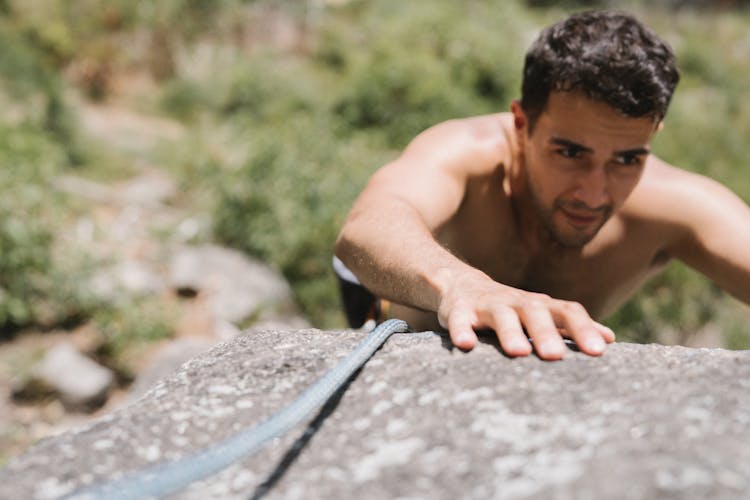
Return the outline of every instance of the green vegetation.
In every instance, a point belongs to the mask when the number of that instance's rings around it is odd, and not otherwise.
[[[80,156],[68,110],[63,100],[60,81],[56,74],[44,64],[40,53],[31,48],[13,27],[0,17],[0,44],[4,47],[0,61],[0,164],[0,185],[4,188],[0,200],[0,331],[51,318],[51,313],[59,319],[75,313],[76,304],[74,300],[66,308],[61,304],[69,298],[62,287],[58,288],[53,277],[57,273],[50,250],[60,208],[66,201],[50,190],[48,183],[51,177],[73,166]]]
[[[139,365],[146,346],[154,342],[169,338],[173,335],[173,323],[176,312],[170,304],[164,300],[129,299],[126,303],[113,307],[100,308],[94,315],[94,323],[103,336],[97,350],[96,354],[106,365],[115,369],[118,375],[126,380],[130,380],[135,377],[134,367]]]
[[[604,5],[608,2],[565,2],[566,9],[545,7],[551,2],[477,1],[440,3],[424,1],[272,2],[229,0],[110,1],[96,0],[0,1],[0,39],[4,48],[0,61],[0,178],[9,195],[0,200],[0,326],[15,327],[40,321],[37,303],[85,304],[72,309],[86,311],[85,300],[54,300],[57,289],[46,284],[58,269],[48,250],[54,239],[53,227],[66,201],[48,191],[47,180],[66,169],[87,167],[93,154],[90,146],[77,139],[62,90],[71,85],[92,99],[107,99],[121,74],[147,72],[158,88],[135,103],[150,112],[161,112],[183,122],[189,131],[181,143],[159,151],[157,160],[168,167],[197,209],[213,216],[215,239],[259,256],[283,272],[291,282],[301,305],[317,326],[336,327],[344,325],[329,264],[333,240],[353,199],[376,168],[394,158],[411,137],[430,125],[446,119],[506,109],[518,93],[523,53],[538,29],[576,6]],[[750,102],[744,97],[750,17],[745,11],[673,11],[669,1],[656,8],[632,1],[633,9],[676,47],[684,77],[654,150],[667,161],[717,178],[750,202],[750,178],[742,173],[750,129]],[[675,263],[610,320],[622,339],[653,340],[662,329],[694,331],[718,323],[732,348],[750,348],[750,335],[742,329],[748,311],[696,274]],[[122,316],[111,310],[107,324]]]

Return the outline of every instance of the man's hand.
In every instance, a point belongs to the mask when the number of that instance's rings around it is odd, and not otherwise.
[[[605,351],[606,343],[614,342],[615,336],[611,329],[593,320],[582,305],[576,302],[555,299],[543,294],[528,292],[495,282],[482,273],[471,274],[456,280],[442,295],[438,310],[438,318],[442,326],[448,329],[453,344],[462,349],[471,350],[478,341],[474,329],[492,329],[496,332],[502,349],[510,356],[526,356],[532,352],[532,346],[524,332],[525,328],[539,357],[546,360],[557,360],[562,358],[566,350],[563,337],[574,340],[582,352],[596,357]]]

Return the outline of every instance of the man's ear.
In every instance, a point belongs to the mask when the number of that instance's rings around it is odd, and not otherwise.
[[[513,100],[511,104],[511,111],[514,117],[514,127],[517,132],[524,132],[528,124],[528,120],[519,100]]]
[[[511,109],[514,119],[514,129],[517,143],[523,151],[528,125],[528,119],[521,105],[520,101],[514,99],[511,104]]]
[[[663,128],[664,124],[663,120],[660,120],[656,126],[655,130],[655,134],[657,132],[660,132]]]

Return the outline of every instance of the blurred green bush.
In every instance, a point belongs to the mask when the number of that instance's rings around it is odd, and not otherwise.
[[[155,342],[172,337],[177,316],[177,311],[173,303],[158,298],[140,299],[129,298],[115,307],[99,307],[93,314],[93,322],[99,335],[96,356],[104,365],[114,369],[118,377],[127,382],[132,382],[142,366],[143,355],[148,352],[148,347]]]
[[[48,193],[44,182],[55,163],[62,160],[61,150],[33,128],[11,127],[0,127],[0,154],[4,159],[0,174],[0,183],[3,187],[3,195],[0,199],[0,328],[29,323],[35,316],[33,306],[45,292],[42,282],[51,269],[51,260],[49,251],[52,235],[49,222],[44,220],[45,198]]]
[[[66,203],[61,195],[50,189],[50,180],[64,169],[74,166],[83,154],[75,136],[74,123],[62,95],[61,83],[56,73],[43,62],[42,55],[28,44],[18,31],[0,17],[0,45],[4,46],[0,59],[0,183],[4,192],[0,198],[0,331],[12,329],[36,322],[58,321],[77,314],[83,301],[71,300],[71,287],[63,285],[67,277],[61,267],[57,265],[51,251],[54,231],[60,215],[60,207]]]

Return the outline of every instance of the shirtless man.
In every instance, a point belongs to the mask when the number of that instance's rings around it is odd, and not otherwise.
[[[377,171],[355,203],[335,245],[339,268],[374,294],[393,303],[389,315],[404,319],[415,329],[448,329],[453,345],[469,351],[477,341],[475,330],[494,329],[502,348],[509,356],[525,356],[534,348],[541,359],[560,359],[566,350],[562,337],[569,337],[588,355],[601,355],[615,336],[611,330],[593,319],[609,315],[673,257],[684,261],[745,302],[750,302],[750,210],[732,191],[709,179],[671,166],[650,154],[650,143],[660,127],[679,77],[670,47],[627,14],[608,12],[578,14],[544,30],[526,55],[521,100],[512,103],[510,112],[450,121],[432,127],[415,138],[399,158]]]

